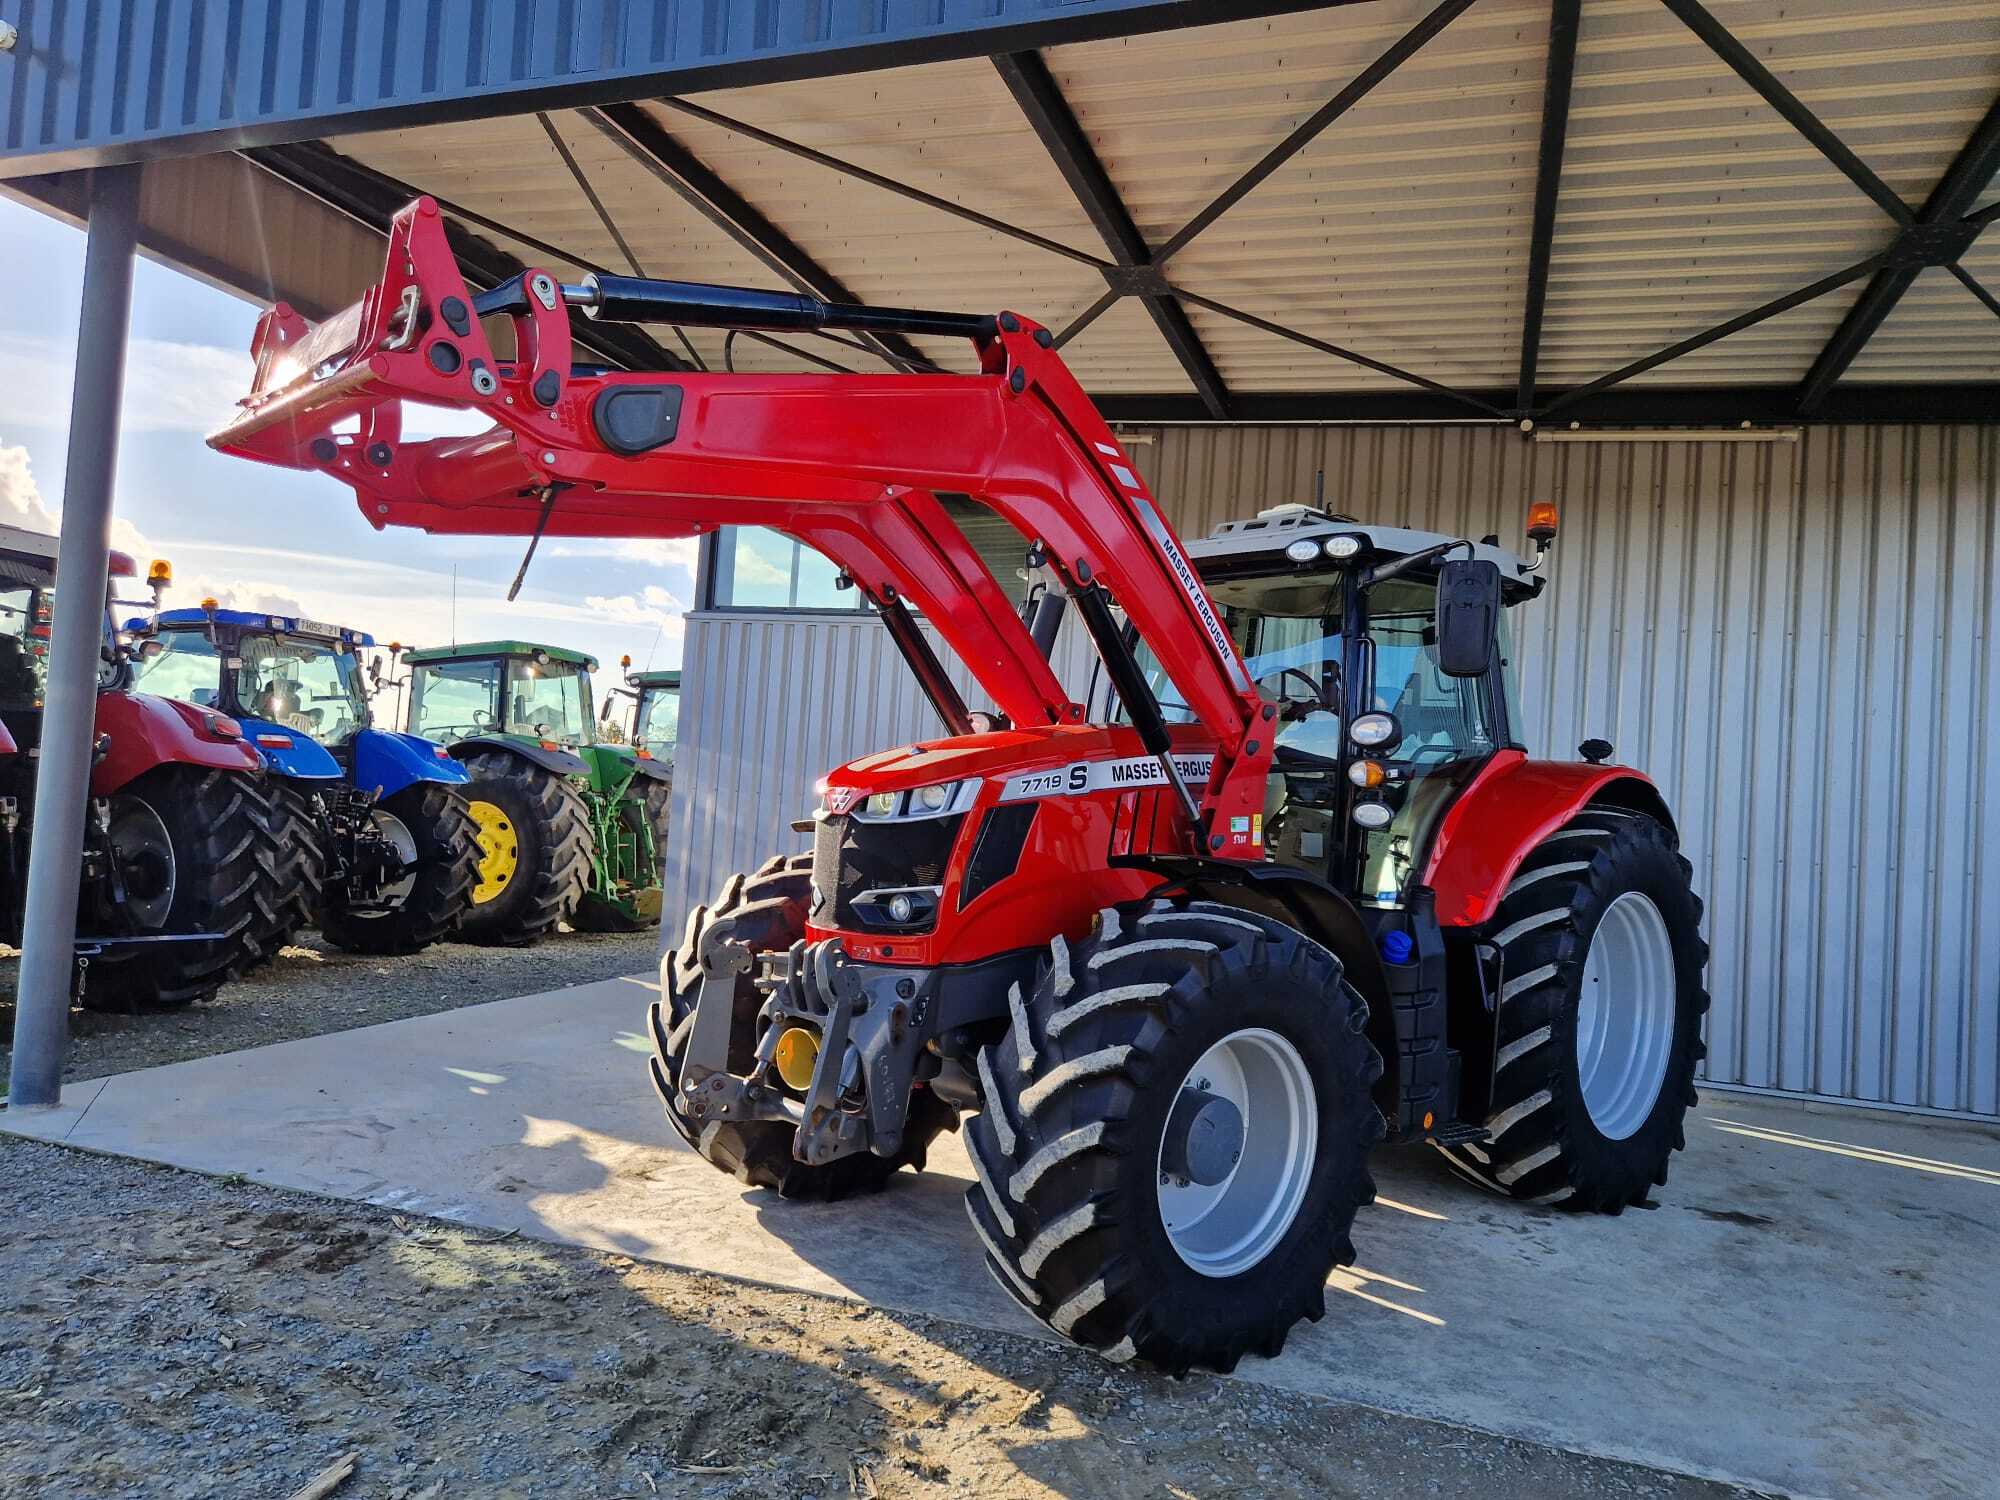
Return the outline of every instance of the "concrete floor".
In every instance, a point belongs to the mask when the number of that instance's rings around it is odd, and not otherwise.
[[[1356,1227],[1361,1263],[1336,1273],[1329,1318],[1297,1332],[1279,1361],[1246,1360],[1241,1378],[1797,1494],[1992,1494],[2000,1453],[1991,1400],[2000,1322],[2000,1130],[1716,1094],[1689,1121],[1689,1144],[1655,1210],[1605,1219],[1523,1208],[1459,1185],[1428,1150],[1386,1150],[1377,1161],[1381,1200]],[[873,1200],[829,1206],[788,1205],[717,1174],[672,1137],[646,1077],[643,1013],[652,985],[627,978],[71,1085],[60,1111],[0,1111],[0,1128],[76,1146],[410,1210],[729,1275],[1027,1333],[1037,1330],[989,1280],[958,1198],[970,1173],[954,1137],[933,1155],[932,1170]]]

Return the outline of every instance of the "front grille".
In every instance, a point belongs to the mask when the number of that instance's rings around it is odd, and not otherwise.
[[[963,821],[963,815],[947,817],[883,823],[864,822],[848,816],[820,818],[817,827],[814,856],[812,921],[815,925],[853,930],[879,926],[862,921],[852,909],[853,898],[875,888],[940,887]],[[901,931],[928,931],[935,926],[934,915]]]

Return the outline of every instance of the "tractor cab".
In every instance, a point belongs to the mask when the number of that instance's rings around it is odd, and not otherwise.
[[[446,744],[489,735],[516,736],[574,752],[594,743],[591,674],[598,666],[594,658],[561,648],[513,641],[497,641],[410,651],[403,657],[410,670],[408,694],[408,730]]]
[[[651,752],[656,758],[672,762],[677,744],[681,673],[676,670],[634,673],[629,680],[638,691],[632,737],[633,743]]]
[[[39,742],[38,722],[43,703],[53,622],[57,538],[0,524],[0,719],[23,745]],[[123,687],[129,675],[107,602],[99,677],[100,689]],[[133,558],[115,551],[110,556],[111,587],[115,590],[118,580],[137,576]]]
[[[128,621],[128,631],[149,637],[142,648],[138,680],[144,690],[227,714],[251,725],[257,746],[282,774],[316,774],[297,762],[309,757],[322,775],[338,774],[315,750],[338,757],[372,724],[366,678],[357,653],[375,645],[369,634],[304,618],[217,607],[211,599],[199,607],[164,610],[149,620]]]
[[[1447,807],[1497,751],[1522,743],[1509,608],[1540,593],[1539,554],[1532,561],[1492,544],[1396,527],[1367,525],[1305,506],[1283,506],[1223,527],[1188,548],[1260,693],[1277,710],[1273,773],[1268,781],[1262,833],[1268,859],[1317,874],[1366,907],[1401,907]],[[1171,686],[1156,669],[1149,674],[1172,717],[1186,715],[1171,702]],[[1536,541],[1539,549],[1554,535],[1552,514]]]

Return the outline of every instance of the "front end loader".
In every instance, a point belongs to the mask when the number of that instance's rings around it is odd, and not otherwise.
[[[281,305],[259,324],[256,385],[213,445],[345,482],[371,523],[485,535],[670,537],[732,524],[767,526],[823,552],[875,611],[940,718],[939,733],[829,771],[811,815],[812,848],[729,878],[663,963],[651,1071],[670,1120],[692,1149],[748,1184],[808,1198],[874,1189],[965,1120],[974,1175],[965,1206],[995,1279],[1054,1332],[1113,1359],[1230,1369],[1244,1353],[1275,1354],[1298,1319],[1321,1317],[1383,1137],[1437,1144],[1479,1182],[1513,1196],[1616,1212],[1661,1182],[1693,1090],[1705,957],[1671,818],[1651,783],[1590,747],[1584,763],[1529,760],[1510,700],[1506,614],[1539,592],[1538,564],[1485,544],[1284,511],[1186,549],[1042,328],[1027,318],[849,306],[770,292],[599,274],[570,287],[537,268],[475,296],[459,277],[433,203],[419,199],[395,218],[383,279],[351,310],[316,327]],[[972,370],[872,375],[609,372],[572,363],[570,316],[776,332],[833,329],[970,343]],[[1017,531],[1031,600],[1019,612],[945,502],[979,504]],[[1116,710],[1092,716],[1049,667],[1049,644],[1071,610],[1096,649]],[[477,437],[402,441],[403,400],[469,407],[494,423]],[[915,619],[917,610],[971,671],[987,702],[969,707]],[[492,317],[514,325],[507,358],[485,336]]]

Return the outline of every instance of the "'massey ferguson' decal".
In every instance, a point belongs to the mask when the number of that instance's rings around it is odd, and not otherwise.
[[[1231,678],[1238,690],[1247,692],[1251,685],[1232,640],[1217,616],[1193,569],[1154,508],[1143,496],[1134,494],[1133,500],[1144,524],[1158,547],[1168,560],[1171,569],[1215,648],[1219,660],[1228,667]]]
[[[1166,784],[1165,772],[1156,757],[1144,756],[1123,759],[1076,762],[1064,767],[1009,778],[998,800],[1005,802],[1059,795],[1075,795],[1104,790],[1124,790]],[[1207,783],[1213,763],[1212,755],[1175,755],[1174,763],[1185,784],[1197,788]]]

